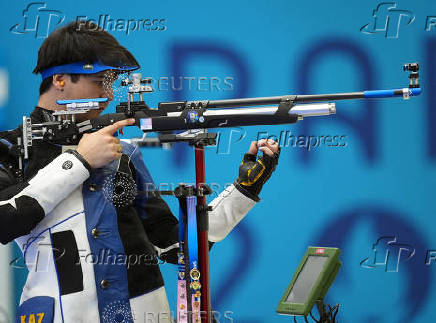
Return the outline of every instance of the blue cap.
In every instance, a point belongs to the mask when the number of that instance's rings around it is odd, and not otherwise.
[[[53,75],[58,74],[93,74],[98,73],[102,71],[109,70],[114,70],[122,72],[126,72],[135,70],[139,68],[139,66],[131,66],[117,67],[106,65],[100,64],[99,62],[95,62],[91,64],[83,62],[76,62],[73,63],[62,65],[52,67],[45,70],[41,71],[42,78],[43,80]]]

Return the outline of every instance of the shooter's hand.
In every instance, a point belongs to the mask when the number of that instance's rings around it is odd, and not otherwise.
[[[99,168],[106,165],[115,159],[121,158],[122,147],[119,139],[113,136],[114,133],[124,127],[135,123],[135,119],[127,119],[115,123],[91,134],[84,134],[78,145],[77,151],[89,164],[93,168]]]
[[[280,147],[276,141],[269,139],[262,139],[262,140],[252,142],[248,152],[245,154],[239,169],[239,175],[234,184],[239,191],[256,201],[260,200],[258,196],[265,182],[270,178],[278,163],[280,152]],[[263,155],[256,160],[256,157],[259,150],[263,152]]]

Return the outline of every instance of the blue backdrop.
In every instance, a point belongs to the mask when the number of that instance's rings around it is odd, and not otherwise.
[[[151,107],[160,101],[184,99],[208,99],[356,91],[408,86],[407,76],[401,69],[403,63],[417,61],[421,63],[422,95],[409,101],[398,99],[346,102],[338,102],[336,116],[307,119],[295,126],[254,127],[221,131],[219,146],[207,149],[207,180],[218,190],[235,178],[242,155],[259,135],[282,135],[282,153],[278,169],[261,194],[262,200],[226,240],[214,246],[211,255],[212,300],[214,308],[221,313],[221,322],[249,322],[290,322],[292,318],[276,315],[275,309],[307,247],[313,245],[341,247],[343,267],[328,295],[328,302],[342,304],[339,321],[351,323],[434,322],[435,318],[436,229],[434,191],[436,180],[436,111],[436,4],[425,1],[380,2],[376,1],[228,1],[211,2],[191,1],[107,1],[35,2],[19,1],[0,3],[3,18],[1,22],[0,65],[8,69],[10,83],[8,103],[0,111],[2,129],[15,127],[37,102],[40,77],[30,74],[36,63],[37,51],[48,32],[70,21],[78,19],[95,19],[138,57],[144,75],[153,77],[157,91],[146,98]],[[194,182],[193,152],[185,145],[171,150],[143,149],[144,159],[157,183]],[[176,267],[169,265],[162,265],[171,305],[176,303]],[[16,268],[16,303],[26,273]],[[340,144],[329,146],[321,136],[338,136]],[[178,209],[175,201],[167,200],[175,213]],[[313,135],[311,143],[314,147],[307,147],[304,140]],[[141,135],[138,131],[129,128],[128,135]],[[303,136],[299,143],[290,135]]]

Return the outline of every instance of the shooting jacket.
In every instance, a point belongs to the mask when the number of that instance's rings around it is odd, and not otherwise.
[[[22,293],[17,315],[17,322],[171,322],[171,316],[159,264],[163,262],[177,263],[178,241],[178,221],[172,214],[166,203],[159,197],[154,196],[138,195],[131,206],[115,207],[110,198],[114,178],[121,164],[117,159],[103,168],[90,170],[73,154],[64,151],[66,147],[42,141],[34,142],[31,156],[25,168],[24,183],[18,183],[14,171],[17,167],[16,152],[13,148],[22,132],[18,129],[0,133],[0,241],[4,244],[14,240],[20,248],[29,273]],[[222,240],[256,203],[231,185],[209,204],[213,210],[209,214],[209,241],[214,242]],[[122,142],[124,155],[138,191],[144,191],[152,185],[153,181],[144,163],[140,150],[134,146]],[[46,110],[37,107],[31,115],[33,123],[52,120],[51,114]]]

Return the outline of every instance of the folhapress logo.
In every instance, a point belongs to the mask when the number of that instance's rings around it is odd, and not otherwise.
[[[371,34],[384,33],[386,38],[398,38],[400,29],[411,24],[415,19],[415,15],[411,11],[405,10],[401,10],[397,8],[397,4],[393,2],[387,2],[385,3],[380,3],[377,7],[373,12],[373,18],[372,22],[361,27],[360,32],[367,34]]]
[[[65,15],[61,11],[48,9],[46,3],[38,2],[33,2],[28,5],[23,11],[23,21],[15,25],[10,28],[10,32],[17,34],[35,33],[35,38],[47,38],[49,34],[53,29],[64,21]]]
[[[396,237],[383,237],[379,238],[372,248],[373,252],[372,256],[365,259],[361,261],[360,265],[364,268],[368,268],[373,269],[378,267],[383,268],[387,272],[398,272],[401,260],[404,262],[409,260],[413,257],[415,253],[415,249],[410,245],[397,243]]]
[[[35,38],[45,38],[65,20],[65,14],[58,10],[47,9],[47,3],[39,2],[32,2],[24,9],[22,14],[23,18],[21,22],[10,27],[9,31],[18,35],[34,33]],[[148,18],[115,18],[108,14],[101,14],[98,18],[94,19],[90,18],[86,15],[78,15],[75,19],[79,29],[88,23],[95,24],[89,29],[94,30],[101,29],[110,32],[123,32],[128,35],[135,31],[163,31],[167,28],[166,24],[167,22],[165,18],[150,17]]]

